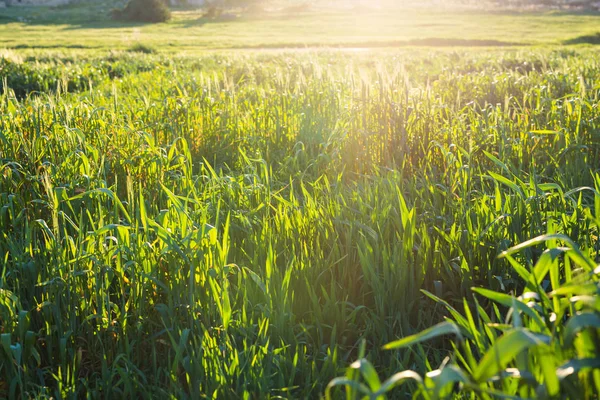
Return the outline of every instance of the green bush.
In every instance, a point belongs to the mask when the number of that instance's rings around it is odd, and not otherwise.
[[[156,49],[153,47],[146,44],[141,43],[137,43],[133,45],[126,51],[133,53],[137,53],[150,54],[156,53]]]
[[[129,21],[148,22],[163,22],[168,21],[171,17],[171,13],[164,0],[130,0],[123,9],[116,9],[112,11],[112,15],[113,19]]]

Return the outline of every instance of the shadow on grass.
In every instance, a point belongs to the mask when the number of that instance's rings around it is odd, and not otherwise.
[[[217,17],[211,18],[204,16],[192,19],[183,19],[174,21],[173,24],[177,25],[183,28],[187,28],[200,27],[204,25],[225,23],[248,22],[267,22],[272,21],[295,20],[303,18],[310,18],[310,15],[300,13],[296,15],[290,14],[271,14],[267,13],[259,14],[234,14],[226,13]]]
[[[312,43],[266,43],[255,45],[242,46],[222,47],[215,48],[210,50],[307,50],[330,49],[349,50],[387,48],[416,47],[505,47],[528,46],[530,43],[525,43],[501,41],[489,39],[463,39],[441,38],[425,38],[421,39],[399,40],[388,41],[333,43],[329,44],[316,42]],[[8,46],[8,48],[15,49],[52,49],[63,48],[78,49],[95,48],[95,46],[88,46],[75,44],[69,45],[36,45],[22,44],[14,46]],[[153,47],[152,52],[157,51]],[[137,51],[129,49],[128,51]]]
[[[585,44],[600,45],[600,32],[596,32],[598,33],[588,35],[584,35],[580,36],[564,41],[563,43],[568,45],[577,44]]]
[[[530,43],[511,42],[488,39],[469,39],[447,38],[424,38],[422,39],[401,40],[368,42],[355,42],[327,44],[321,43],[288,43],[262,44],[254,46],[236,47],[232,49],[249,49],[258,50],[263,49],[267,50],[290,49],[317,49],[321,48],[342,49],[360,49],[383,48],[410,47],[503,47],[526,46]]]
[[[14,46],[6,46],[7,48],[16,50],[21,49],[91,49],[96,47],[90,46],[78,44],[68,44],[46,45],[41,45],[19,44]]]
[[[425,38],[421,39],[416,39],[405,41],[404,45],[409,46],[426,46],[441,47],[454,46],[477,47],[513,46],[529,45],[527,43],[513,42],[490,39],[464,39],[442,38]]]
[[[215,18],[208,18],[203,16],[198,18],[175,21],[174,24],[182,28],[188,28],[201,27],[205,25],[211,24],[215,24],[227,22],[239,22],[241,18],[232,16],[233,17],[223,18],[219,17]]]
[[[32,20],[20,19],[19,17],[5,16],[0,15],[0,25],[14,23],[30,26],[55,26],[60,25],[65,26],[65,30],[94,29],[114,29],[145,26],[151,23],[146,23],[122,21],[115,21],[108,18],[104,19],[84,20],[77,20],[41,19]]]
[[[32,5],[5,8],[0,13],[0,25],[16,23],[28,26],[53,26],[60,25],[65,26],[67,30],[88,29],[115,29],[142,26],[146,25],[145,23],[125,21],[116,21],[111,18],[111,9],[105,7],[93,6],[85,6],[86,2],[79,5],[76,3],[71,5],[57,6],[30,6]]]

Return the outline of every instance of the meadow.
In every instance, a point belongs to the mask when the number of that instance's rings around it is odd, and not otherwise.
[[[598,248],[598,193],[600,64],[595,50],[482,51],[430,50],[363,55],[331,52],[175,57],[124,52],[88,59],[57,54],[24,60],[16,53],[4,54],[5,88],[0,103],[2,172],[0,183],[2,355],[0,391],[9,397],[50,397],[301,398],[322,396],[328,383],[363,354],[383,377],[409,368],[422,373],[440,364],[453,348],[446,339],[398,351],[382,350],[381,346],[434,325],[450,313],[421,292],[423,288],[450,307],[474,311],[462,333],[474,353],[485,350],[515,321],[532,320],[532,332],[552,338],[543,349],[558,346],[554,368],[571,359],[594,359],[598,349],[593,328],[570,348],[563,341],[563,319],[550,318],[545,312],[573,318],[581,312],[598,318],[597,276],[593,274]],[[598,388],[598,374],[585,369],[560,386],[592,399]],[[584,279],[582,293],[571,287],[565,301],[547,296],[531,303],[512,297],[525,291],[545,294],[574,279]],[[519,366],[543,387],[547,378],[537,376],[539,354],[519,355]],[[540,240],[510,260],[497,257],[507,249],[548,233],[548,251]],[[533,397],[538,387],[513,377],[513,393]],[[497,305],[472,293],[471,287],[497,291],[504,301]],[[418,388],[415,383],[391,393],[401,399]],[[481,384],[489,390],[504,385],[498,380]],[[536,271],[535,286],[522,277]]]
[[[109,50],[125,50],[139,42],[171,55],[186,53],[193,55],[200,51],[236,49],[307,48],[331,47],[338,48],[390,48],[424,46],[507,46],[556,45],[574,43],[599,44],[599,13],[570,10],[520,11],[516,10],[460,9],[439,6],[433,7],[406,6],[406,2],[387,0],[387,5],[382,8],[360,5],[345,8],[320,6],[301,7],[305,3],[282,0],[280,5],[266,11],[245,12],[235,9],[217,18],[206,18],[204,9],[176,8],[170,21],[160,24],[124,23],[110,20],[110,10],[121,5],[125,0],[104,0],[59,7],[39,7],[31,6],[11,7],[0,10],[0,48],[17,49],[79,49],[88,52],[105,52]]]
[[[95,37],[62,32],[61,24],[6,21],[0,25],[3,50],[0,59],[0,398],[219,398],[232,399],[339,398],[596,399],[600,392],[600,268],[600,51],[591,46],[547,46],[592,33],[596,14],[576,16],[591,23],[541,30],[527,39],[545,46],[462,48],[431,47],[336,50],[328,49],[197,52],[201,47],[286,47],[302,36],[266,34],[274,24],[257,24],[258,34],[237,37],[222,21],[211,27],[232,33],[201,38],[196,31],[169,47],[188,11],[182,11],[170,23],[141,27],[157,36],[122,41],[127,26],[82,29]],[[384,40],[384,48],[397,39],[389,32],[374,40],[359,31],[356,38],[314,32],[316,44],[326,37],[338,46]],[[569,14],[522,14],[521,18],[577,18]],[[514,31],[502,41],[522,40],[524,36]],[[472,30],[468,40],[491,40]],[[453,33],[434,32],[431,36],[454,39]]]

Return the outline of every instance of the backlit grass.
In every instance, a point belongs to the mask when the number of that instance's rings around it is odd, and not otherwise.
[[[567,295],[589,295],[592,318],[597,318],[598,199],[600,64],[595,50],[541,51],[428,51],[355,54],[322,52],[177,57],[133,51],[106,55],[7,53],[1,61],[5,87],[0,99],[0,391],[1,397],[108,398],[316,398],[355,360],[365,356],[383,378],[408,368],[420,374],[438,367],[454,347],[444,340],[392,352],[381,346],[438,324],[451,308],[477,307],[477,315],[466,323],[452,312],[453,321],[463,329],[470,355],[453,358],[461,368],[473,367],[500,336],[485,324],[516,324],[553,338],[554,371],[567,359],[595,357],[597,325],[582,325],[588,338],[572,350],[558,325],[532,303],[524,316],[507,321],[508,298],[525,290],[550,291],[571,282],[574,276],[588,274],[588,291],[569,290],[541,305],[557,313]],[[551,383],[547,395],[575,398],[582,393],[592,399],[598,388],[598,374],[584,372],[571,387]],[[547,233],[564,235],[547,239],[550,249],[582,256],[547,259],[542,241],[510,251],[514,259],[497,257],[510,248]],[[501,392],[531,397],[537,392],[501,383],[485,383],[472,395]],[[387,393],[396,398],[431,394],[414,382]],[[501,365],[525,371],[540,360],[533,352]],[[491,360],[485,369],[457,385],[479,384],[497,373]],[[472,287],[500,292],[502,308],[473,295]],[[532,369],[533,378],[546,383],[550,372]],[[546,263],[544,279],[531,275],[543,259]],[[334,386],[330,394],[342,397],[342,386]],[[430,296],[445,302],[436,307]]]

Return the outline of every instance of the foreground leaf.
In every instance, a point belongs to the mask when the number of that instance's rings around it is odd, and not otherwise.
[[[547,336],[534,333],[522,328],[517,328],[503,335],[484,356],[480,363],[476,368],[473,375],[475,380],[479,382],[485,381],[502,372],[510,362],[514,360],[516,356],[525,350],[548,343],[549,339]]]
[[[458,327],[455,323],[449,321],[445,321],[421,332],[392,342],[382,347],[387,350],[406,347],[444,335],[453,334],[462,339],[462,336]]]

